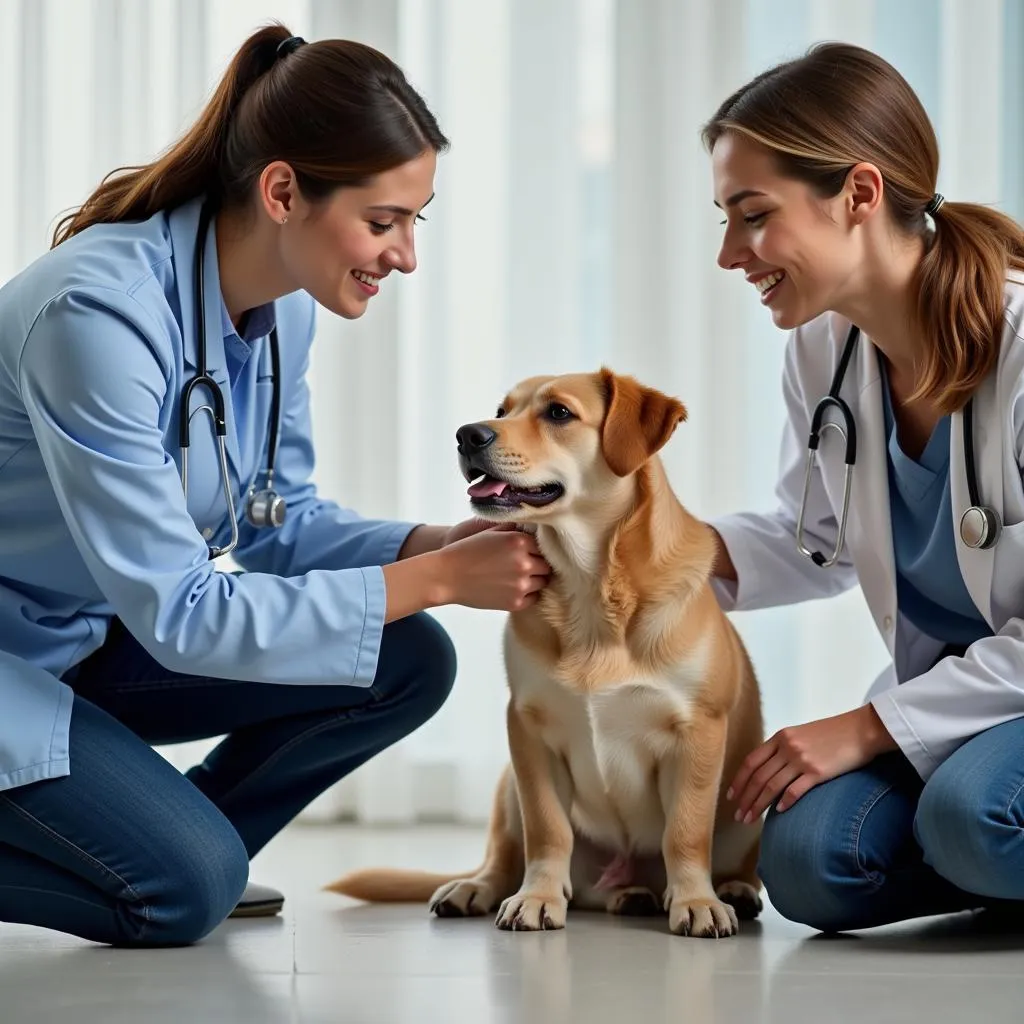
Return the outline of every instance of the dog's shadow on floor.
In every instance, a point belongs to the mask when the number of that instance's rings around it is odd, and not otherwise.
[[[963,954],[967,953],[1024,951],[1024,915],[1003,908],[952,914],[880,928],[838,933],[812,933],[801,940],[785,955],[784,960],[799,959],[841,949],[845,955],[874,955],[885,953]],[[357,929],[372,921],[374,931],[394,927],[427,927],[446,930],[476,926],[494,928],[496,913],[466,918],[440,918],[420,906],[413,915],[408,904],[389,905],[382,916],[384,906],[355,903],[337,907],[334,911],[337,919]],[[586,922],[588,931],[600,930],[612,932],[633,931],[668,935],[667,915],[619,915],[570,907],[566,928],[571,931],[574,922]],[[772,928],[759,919],[740,921],[739,936],[744,939],[772,938]]]
[[[357,928],[367,922],[372,922],[376,931],[393,923],[407,926],[426,926],[439,929],[450,929],[471,926],[495,928],[496,912],[468,917],[441,917],[429,912],[425,906],[406,904],[379,904],[347,903],[332,910],[337,920]],[[612,931],[637,931],[669,935],[667,914],[635,915],[616,915],[601,911],[569,907],[566,930],[571,931],[574,922],[585,922],[589,931],[600,929]],[[761,919],[740,921],[739,936],[746,938],[758,938],[764,933]]]
[[[570,909],[568,919],[569,923],[575,920],[585,920],[589,927],[601,927],[609,929],[629,930],[669,934],[667,914],[636,915],[617,915],[596,910]],[[754,920],[740,920],[739,925],[739,935],[743,937],[759,937],[764,933],[761,919]]]

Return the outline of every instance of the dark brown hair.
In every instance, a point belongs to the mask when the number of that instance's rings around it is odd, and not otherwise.
[[[771,68],[728,97],[702,131],[709,152],[724,132],[735,131],[774,151],[782,174],[808,183],[821,197],[833,197],[841,191],[851,167],[861,162],[876,164],[884,180],[884,200],[897,228],[908,234],[927,235],[926,209],[935,191],[940,160],[934,130],[920,101],[904,78],[881,57],[854,45],[817,44],[802,57]],[[930,339],[920,384],[912,399],[932,399],[944,414],[959,409],[996,362],[1003,328],[1005,283],[1009,269],[1024,270],[1024,229],[1009,217],[981,205],[946,201],[933,216],[936,231],[917,271],[917,318],[925,337]]]
[[[118,169],[106,178],[78,210],[63,217],[54,231],[53,247],[94,224],[144,219],[163,209],[172,208],[205,193],[224,206],[244,205],[265,165],[275,160],[284,160],[294,169],[302,194],[312,202],[325,197],[339,187],[363,184],[376,174],[397,167],[429,149],[442,153],[449,145],[421,96],[410,86],[401,70],[387,56],[368,46],[347,40],[325,40],[277,50],[292,34],[278,22],[256,31],[241,45],[196,123],[162,156],[148,165]]]

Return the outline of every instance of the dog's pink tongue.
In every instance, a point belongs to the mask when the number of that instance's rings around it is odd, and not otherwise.
[[[489,478],[485,479],[469,487],[468,491],[469,497],[480,498],[484,498],[492,496],[499,496],[505,492],[508,488],[508,484],[504,482]]]

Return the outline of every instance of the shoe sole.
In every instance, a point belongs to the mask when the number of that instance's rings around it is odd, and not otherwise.
[[[236,907],[229,917],[236,918],[268,917],[276,915],[282,911],[284,899],[241,904]]]

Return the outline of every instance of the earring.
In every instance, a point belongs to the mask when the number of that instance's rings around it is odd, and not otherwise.
[[[288,217],[286,214],[281,220],[280,222],[282,225],[286,223],[287,223]]]

